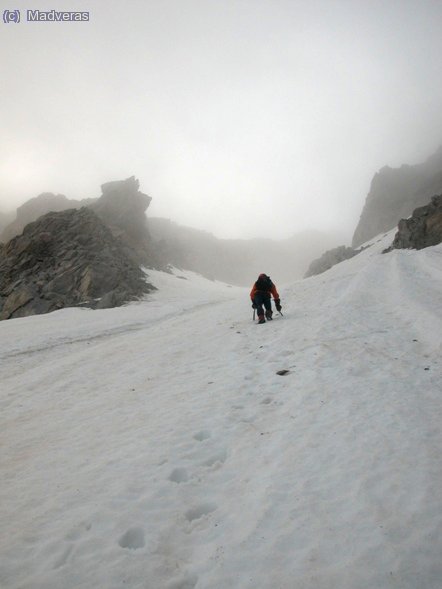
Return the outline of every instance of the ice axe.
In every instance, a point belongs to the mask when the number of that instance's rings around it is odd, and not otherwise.
[[[280,304],[280,299],[278,298],[279,299],[275,299],[275,306],[278,313],[282,316],[283,316],[282,310],[281,310],[282,308]]]

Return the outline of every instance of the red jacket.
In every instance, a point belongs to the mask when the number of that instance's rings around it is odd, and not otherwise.
[[[250,294],[251,299],[253,303],[253,301],[256,293],[260,292],[271,293],[271,294],[275,300],[280,298],[280,297],[274,284],[272,282],[272,286],[269,290],[263,291],[258,290],[256,286],[256,283],[254,283]]]

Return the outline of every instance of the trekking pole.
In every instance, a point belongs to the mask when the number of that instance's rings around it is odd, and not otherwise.
[[[255,321],[255,316],[256,310],[254,307],[253,312],[253,321]]]

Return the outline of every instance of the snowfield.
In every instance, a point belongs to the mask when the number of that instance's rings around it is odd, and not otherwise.
[[[253,324],[248,290],[209,281],[187,271],[172,275],[148,270],[149,280],[159,288],[142,301],[121,308],[98,311],[72,309],[0,323],[1,426],[0,431],[0,588],[7,589],[442,589],[442,245],[419,251],[380,252],[393,241],[392,231],[358,255],[317,276],[283,287],[266,267],[280,290],[284,316],[262,326]]]

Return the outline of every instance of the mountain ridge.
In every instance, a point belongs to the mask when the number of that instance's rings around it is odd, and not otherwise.
[[[356,248],[377,235],[388,231],[397,225],[400,219],[409,217],[415,208],[428,204],[431,197],[442,192],[442,145],[435,152],[423,162],[415,165],[404,164],[397,168],[385,166],[378,171],[374,176],[352,239],[352,247]]]

